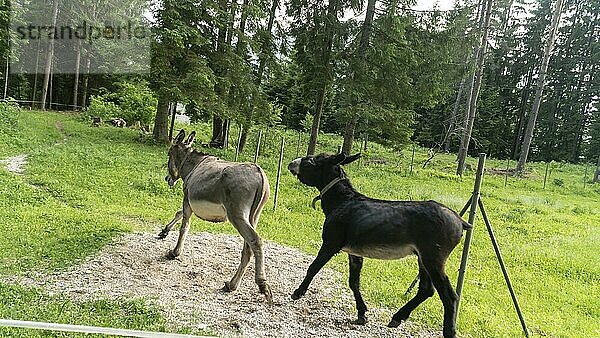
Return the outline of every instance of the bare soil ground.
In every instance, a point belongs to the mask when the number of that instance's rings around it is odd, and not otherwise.
[[[21,155],[20,155],[9,157],[5,159],[0,160],[0,164],[3,164],[9,172],[19,175],[22,175],[24,172],[24,167],[27,162],[27,156],[29,155],[23,154]]]
[[[292,301],[290,295],[304,277],[305,272],[313,257],[296,250],[267,241],[265,245],[267,277],[273,292],[274,304],[269,306],[253,281],[254,273],[252,260],[239,288],[236,292],[227,293],[220,291],[225,281],[230,279],[238,265],[242,243],[240,236],[203,233],[189,235],[181,259],[165,260],[165,254],[175,245],[177,234],[175,230],[164,240],[160,240],[152,233],[134,233],[125,235],[95,255],[69,270],[47,275],[30,273],[25,275],[1,278],[8,282],[40,287],[51,293],[61,293],[75,300],[84,300],[126,297],[143,298],[161,307],[170,325],[204,329],[222,337],[440,337],[441,333],[419,329],[410,321],[393,330],[385,327],[393,314],[391,310],[371,307],[367,313],[369,322],[364,326],[357,326],[350,323],[356,316],[355,303],[342,273],[326,268],[317,275],[306,295],[298,301]]]

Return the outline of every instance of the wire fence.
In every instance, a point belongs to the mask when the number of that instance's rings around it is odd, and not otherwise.
[[[0,326],[17,328],[41,330],[51,331],[68,332],[91,334],[95,334],[130,337],[155,338],[209,338],[204,336],[198,336],[183,334],[167,333],[136,330],[111,328],[107,327],[101,327],[78,325],[51,323],[3,319],[0,319]]]
[[[42,106],[42,102],[40,101],[24,100],[19,100],[10,98],[2,98],[4,99],[0,99],[0,102],[15,102],[19,104],[20,105],[27,105],[31,106],[40,107]],[[81,110],[85,107],[78,105],[77,105],[58,103],[51,102],[47,104],[48,109],[53,109],[53,107],[58,108],[64,107],[64,108],[73,110],[74,107],[76,111],[77,110]]]

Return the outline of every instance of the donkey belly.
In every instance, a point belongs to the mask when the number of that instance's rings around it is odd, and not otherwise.
[[[227,213],[225,208],[222,204],[206,201],[200,200],[198,201],[190,201],[190,205],[195,215],[200,218],[207,221],[216,222],[225,222],[227,219]]]
[[[404,245],[396,246],[392,245],[376,244],[371,245],[363,246],[347,246],[342,248],[342,251],[352,255],[370,258],[379,259],[389,260],[398,259],[402,258],[411,254],[415,254],[417,249],[412,245]]]

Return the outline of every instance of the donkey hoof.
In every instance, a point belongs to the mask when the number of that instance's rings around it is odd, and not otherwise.
[[[230,292],[235,291],[235,288],[233,288],[230,282],[226,282],[225,281],[224,286],[222,289],[223,292]]]
[[[296,290],[295,290],[293,294],[292,293],[291,297],[293,300],[297,300],[301,298],[304,294],[304,292],[298,289]]]
[[[268,303],[271,305],[273,304],[273,298],[271,290],[268,284],[265,283],[260,285],[259,286],[260,293],[264,294]]]
[[[386,325],[390,328],[394,328],[398,327],[401,323],[400,321],[397,321],[393,319],[387,324],[389,325]]]
[[[165,232],[164,230],[160,232],[157,236],[158,239],[163,239],[167,237],[168,233],[169,232]]]
[[[358,319],[351,322],[352,324],[357,325],[365,325],[367,321],[366,318],[367,317],[359,317]]]
[[[170,260],[173,260],[177,258],[178,256],[179,255],[175,254],[173,250],[169,250],[166,255],[166,258]]]

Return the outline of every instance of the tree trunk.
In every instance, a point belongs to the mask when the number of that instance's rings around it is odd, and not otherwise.
[[[224,129],[226,126],[227,121],[218,116],[214,115],[213,117],[212,130],[212,136],[208,146],[215,148],[224,148],[224,137],[225,133]]]
[[[361,65],[365,61],[367,49],[368,49],[372,28],[372,24],[374,16],[376,3],[377,0],[368,0],[366,12],[361,31],[359,47],[357,52]],[[350,118],[346,125],[342,148],[342,152],[348,155],[351,153],[353,144],[356,126],[358,119],[358,115]]]
[[[32,97],[31,108],[34,108],[35,106],[36,92],[38,79],[39,59],[41,44],[41,39],[38,39],[36,62],[35,70],[33,87],[32,92]]]
[[[466,74],[464,74],[461,79],[458,90],[457,95],[452,113],[450,119],[450,124],[447,131],[444,142],[444,152],[449,153],[451,144],[453,134],[455,133],[456,124],[456,120],[460,107],[460,103],[462,99],[462,93],[463,93],[466,80]],[[467,60],[467,64],[469,63]]]
[[[42,104],[41,109],[44,110],[46,109],[46,103],[48,92],[48,85],[49,87],[51,69],[54,50],[54,39],[50,39],[46,62],[45,69],[44,79],[42,89],[42,96],[41,100]],[[52,12],[52,27],[56,27],[57,16],[58,10],[58,6],[59,0],[54,0]]]
[[[477,54],[477,64],[470,91],[470,97],[468,107],[468,117],[465,130],[463,130],[463,134],[461,140],[458,157],[457,175],[463,176],[462,175],[464,171],[465,163],[470,141],[475,118],[479,92],[483,76],[484,63],[485,59],[492,8],[493,0],[487,0],[485,12],[485,17],[482,28],[483,30]]]
[[[76,54],[74,78],[73,99],[73,110],[75,111],[77,110],[78,98],[78,94],[79,76],[80,70],[81,48],[81,40],[79,40],[79,41]]]
[[[247,142],[247,138],[249,131],[250,127],[249,124],[244,124],[242,128],[242,130],[240,138],[239,152],[240,154],[243,150]]]
[[[223,119],[217,115],[213,115],[213,122],[212,135],[209,144],[210,147],[214,147],[221,148],[223,145]],[[228,25],[224,24],[218,28],[216,48],[217,54],[225,58],[225,46],[227,42],[227,31]],[[215,92],[219,98],[225,101],[227,91],[224,84],[219,82],[215,84]],[[227,71],[223,65],[218,65],[217,69],[215,69],[215,75],[219,78],[224,77]],[[227,0],[219,0],[219,8],[223,13],[227,13]],[[224,14],[225,18],[221,19],[225,19],[229,14]]]
[[[238,56],[246,61],[244,36],[248,14],[248,0],[244,0],[242,4],[240,21],[237,32],[237,42],[235,51]],[[234,85],[230,87],[229,94],[229,104],[230,109],[239,110],[244,109],[236,104],[236,87]],[[223,142],[216,142],[216,146],[227,149],[228,145],[228,135],[229,121],[225,120],[223,127]],[[233,23],[230,29],[230,37],[233,33]],[[236,8],[237,4],[236,1],[234,1],[231,6]],[[235,9],[232,9],[232,16],[235,16]],[[230,44],[231,37],[229,38],[226,44]]]
[[[592,182],[595,183],[600,183],[600,155],[598,158],[596,171],[595,172],[594,177]]]
[[[173,102],[171,106],[169,110],[170,110],[171,121],[170,124],[169,133],[168,137],[169,141],[172,141],[173,135],[174,125],[175,121],[176,113],[177,102]]]
[[[456,101],[454,101],[454,109],[450,118],[450,125],[444,141],[444,152],[450,152],[450,146],[452,143],[452,136],[456,131],[456,121],[460,108],[460,104],[467,80],[468,77],[469,81],[469,95],[465,104],[465,112],[462,123],[463,124],[462,129],[463,131],[467,129],[469,118],[469,108],[471,105],[472,94],[471,89],[473,88],[473,84],[475,80],[475,70],[471,69],[470,64],[476,60],[479,50],[479,46],[475,47],[472,54],[467,55],[465,62],[465,72],[462,76],[456,97]],[[477,24],[477,32],[481,33],[483,28],[483,23],[485,19],[485,0],[479,0],[477,3],[477,11],[475,16]],[[465,34],[469,34],[469,30],[465,30]]]
[[[516,129],[514,135],[512,150],[512,154],[511,158],[515,159],[516,155],[519,151],[519,147],[522,141],[522,138],[525,125],[525,120],[526,106],[529,99],[529,94],[533,72],[533,67],[531,67],[528,72],[525,85],[522,92],[519,113],[517,120]]]
[[[273,26],[277,8],[278,8],[280,0],[273,0],[272,5],[270,10],[269,19],[267,26],[267,31],[269,35],[269,39],[271,36],[272,28]],[[257,84],[259,85],[261,84],[265,68],[266,68],[267,59],[264,55],[258,59],[260,59],[259,66],[257,74]],[[267,46],[261,46],[264,54],[264,48]],[[264,44],[267,45],[269,44]]]
[[[574,163],[578,163],[581,151],[581,147],[586,130],[591,114],[587,114],[587,110],[589,105],[588,98],[583,97],[584,92],[593,92],[593,89],[589,87],[586,88],[586,82],[594,84],[597,72],[598,63],[594,64],[589,63],[583,65],[580,73],[579,73],[576,87],[571,90],[578,93],[576,95],[577,98],[575,102],[581,106],[578,108],[579,114],[578,126],[575,137],[575,145],[573,151],[572,160]],[[593,32],[596,24],[598,26],[598,21],[599,13],[597,12],[594,17],[589,23],[586,30],[589,32]],[[592,46],[594,42],[594,34],[589,34],[586,46]],[[594,53],[593,48],[589,48],[585,56],[588,58],[592,58]],[[590,80],[584,82],[586,78]]]
[[[315,154],[318,133],[320,129],[320,121],[323,109],[324,104],[326,87],[326,83],[324,83],[317,94],[317,98],[315,106],[315,113],[313,117],[313,120],[311,128],[311,133],[309,138],[309,142],[307,150],[307,156]]]
[[[48,103],[49,109],[52,109],[53,97],[54,90],[53,86],[54,80],[54,71],[53,73],[54,68],[54,64],[53,63],[50,69],[49,87],[48,94]]]
[[[330,62],[333,43],[334,28],[333,26],[337,19],[338,6],[339,0],[329,0],[328,6],[327,19],[325,23],[325,32],[326,36],[321,60],[324,70],[323,78],[318,89],[315,105],[315,112],[313,117],[313,121],[311,129],[311,133],[307,150],[307,155],[314,155],[316,148],[317,139],[320,126],[320,122],[324,106],[326,93],[330,80],[331,67]]]
[[[229,0],[231,1],[230,8],[230,12],[229,17],[231,18],[229,21],[229,25],[226,31],[226,40],[225,40],[227,45],[230,46],[232,45],[232,38],[234,34],[234,24],[238,6],[237,0]]]
[[[245,42],[243,38],[244,38],[245,31],[246,27],[246,23],[248,16],[248,4],[249,0],[243,0],[242,5],[240,21],[238,29],[238,40],[236,46],[236,54],[240,56],[242,56],[244,52]]]
[[[542,62],[537,82],[537,86],[536,93],[531,113],[529,117],[528,123],[524,138],[518,163],[515,171],[515,175],[520,175],[524,170],[533,137],[533,134],[539,109],[541,102],[545,79],[549,61],[554,42],[554,40],[560,19],[560,15],[562,10],[563,0],[557,0],[554,11],[548,39],[547,39]]]
[[[269,18],[267,25],[266,31],[269,35],[269,41],[265,41],[263,45],[260,46],[261,52],[259,55],[259,65],[256,77],[256,85],[260,88],[264,75],[263,77],[267,64],[267,49],[269,45],[271,38],[271,34],[277,10],[280,0],[273,0],[272,5],[270,9]],[[247,141],[247,137],[252,123],[253,117],[253,113],[254,105],[248,108],[246,122],[243,124],[242,131],[240,140],[239,151],[240,154],[243,150]]]
[[[10,51],[7,51],[6,63],[5,70],[5,79],[4,86],[3,99],[6,99],[7,95],[8,86],[9,78],[9,71],[10,55]]]
[[[467,60],[466,64],[468,77],[469,93],[466,100],[464,112],[462,120],[462,125],[461,130],[463,134],[461,137],[461,146],[463,140],[464,134],[468,127],[471,102],[473,98],[473,91],[476,75],[475,69],[471,65],[471,59],[474,64],[478,60],[478,56],[480,51],[480,45],[474,46],[472,54]],[[486,12],[485,10],[486,0],[479,0],[477,7],[477,12],[475,17],[477,18],[477,32],[479,39],[482,35],[483,28],[485,17]],[[459,145],[459,151],[456,162],[459,163],[460,153],[461,150]]]
[[[89,80],[89,75],[91,64],[91,60],[89,56],[87,57],[86,66],[86,70],[85,75],[83,81],[83,90],[81,104],[82,108],[85,108],[87,104],[87,99]]]
[[[512,11],[511,10],[513,6],[515,0],[510,0],[510,2],[508,3],[502,16],[503,17],[501,26],[500,31],[503,32],[503,35],[506,36],[506,31],[509,26],[510,28],[509,22],[510,24],[511,15]]]
[[[227,149],[229,146],[229,141],[230,123],[231,119],[225,119],[223,126],[223,142],[222,149]]]
[[[346,123],[344,134],[342,149],[340,150],[345,154],[349,156],[352,150],[352,147],[355,136],[355,129],[358,118],[359,117],[354,117],[354,118]]]
[[[157,110],[155,117],[153,132],[153,136],[155,141],[162,143],[168,143],[169,141],[168,128],[169,130],[169,103],[163,96],[159,95],[158,99]]]

